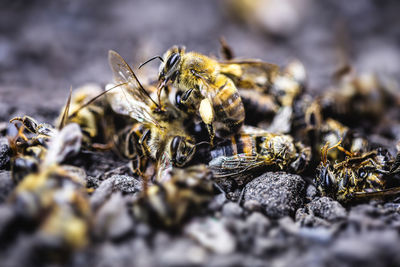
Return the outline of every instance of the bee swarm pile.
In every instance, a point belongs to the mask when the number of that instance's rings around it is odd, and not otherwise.
[[[55,122],[40,122],[29,115],[12,118],[10,122],[1,124],[0,155],[0,255],[5,266],[26,266],[43,263],[54,264],[102,266],[205,265],[225,266],[238,265],[308,265],[371,264],[400,265],[400,241],[399,188],[400,155],[396,148],[400,133],[386,123],[399,125],[400,90],[392,78],[348,69],[337,78],[337,82],[315,97],[307,92],[307,71],[300,61],[294,61],[283,67],[253,59],[234,59],[229,47],[224,43],[225,58],[217,59],[176,47],[169,49],[163,57],[158,76],[153,74],[140,82],[132,68],[114,51],[108,52],[113,82],[103,87],[92,83],[73,90]]]

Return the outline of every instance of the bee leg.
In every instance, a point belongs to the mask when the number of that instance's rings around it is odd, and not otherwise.
[[[11,123],[15,121],[20,121],[23,125],[29,132],[34,133],[36,134],[39,127],[39,124],[32,118],[28,116],[24,116],[22,117],[16,117],[10,120],[10,124]]]
[[[16,142],[20,136],[25,142],[28,142],[28,139],[23,132],[24,132],[25,127],[23,126],[18,128],[17,125],[16,127],[18,131],[17,135],[14,137],[13,141]]]
[[[215,145],[213,144],[214,140],[215,134],[212,124],[208,124],[206,125],[210,138],[210,146],[212,147]]]
[[[139,177],[142,177],[143,185],[143,191],[146,195],[147,194],[148,184],[150,180],[150,178],[148,174],[146,174],[146,170],[148,165],[148,159],[145,157],[136,156],[131,162],[131,168],[134,173]]]
[[[199,109],[200,116],[202,119],[202,121],[206,124],[210,137],[210,141],[212,147],[213,145],[213,141],[215,134],[214,127],[213,129],[212,123],[214,120],[214,112],[213,107],[210,100],[207,98],[205,98],[201,101]]]
[[[245,190],[246,192],[246,187],[243,187],[243,188],[238,199],[237,204],[240,205],[244,196]]]
[[[390,169],[390,173],[392,174],[396,174],[400,172],[400,152],[398,152],[396,156],[395,160]]]
[[[98,143],[94,143],[90,146],[96,150],[101,151],[107,151],[113,148],[113,142],[111,141],[105,144]]]

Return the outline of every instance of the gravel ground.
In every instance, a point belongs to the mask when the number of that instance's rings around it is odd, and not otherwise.
[[[40,1],[6,0],[0,3],[0,250],[0,266],[39,266],[48,241],[32,230],[34,226],[21,222],[8,200],[15,185],[10,177],[9,164],[10,151],[5,136],[15,132],[6,122],[16,115],[31,115],[39,121],[53,122],[68,94],[70,85],[74,88],[86,82],[107,83],[111,77],[106,57],[108,49],[114,49],[131,62],[140,62],[156,54],[161,54],[173,44],[184,44],[189,49],[208,54],[218,54],[218,38],[223,35],[239,57],[258,58],[284,66],[291,58],[298,58],[304,63],[309,73],[309,91],[315,95],[330,85],[333,71],[338,67],[339,25],[344,25],[350,40],[347,52],[352,63],[358,70],[381,71],[400,78],[400,4],[396,1],[304,1],[301,18],[295,29],[288,34],[266,34],[256,28],[248,27],[230,18],[222,1],[161,1],[124,1]],[[84,249],[66,256],[62,261],[69,266],[348,266],[400,266],[400,204],[398,199],[345,206],[330,198],[317,196],[315,188],[304,181],[301,176],[282,173],[266,173],[256,178],[246,185],[243,193],[237,190],[229,196],[236,201],[228,200],[223,193],[215,196],[204,213],[194,216],[178,231],[161,230],[132,219],[127,205],[133,201],[142,188],[141,182],[131,175],[125,163],[109,152],[80,154],[74,160],[74,164],[84,166],[87,176],[87,186],[95,190],[90,197],[90,206],[95,215],[92,243]]]

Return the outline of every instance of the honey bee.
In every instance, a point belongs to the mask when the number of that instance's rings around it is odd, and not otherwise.
[[[58,246],[63,249],[67,248],[73,250],[85,246],[88,240],[90,209],[88,198],[85,187],[84,172],[82,169],[72,166],[58,165],[63,161],[72,153],[77,153],[81,145],[82,135],[78,125],[74,124],[69,124],[53,136],[50,142],[44,158],[39,165],[38,171],[27,175],[16,187],[9,200],[11,205],[15,205],[19,222],[26,222],[32,225],[37,225],[38,235],[44,243],[43,245]]]
[[[88,84],[76,89],[72,94],[66,105],[62,108],[62,112],[55,122],[55,124],[60,128],[69,123],[77,123],[81,128],[84,138],[84,144],[90,145],[98,141],[103,141],[105,125],[104,124],[105,103],[100,99],[96,99],[89,105],[82,107],[82,106],[103,93],[101,87],[95,84]],[[67,111],[67,115],[64,117],[64,111]]]
[[[381,76],[371,73],[365,73],[357,74],[351,71],[351,67],[348,73],[341,75],[338,85],[333,88],[328,89],[321,97],[321,105],[324,117],[331,117],[349,125],[358,125],[362,122],[378,122],[383,116],[388,107],[395,105],[399,105],[399,101],[400,97],[397,84],[393,83]],[[365,118],[368,120],[360,120],[360,118]]]
[[[28,174],[37,171],[40,163],[44,158],[47,151],[48,144],[52,137],[56,134],[57,130],[52,127],[52,126],[45,123],[39,123],[31,117],[27,116],[17,117],[10,120],[10,123],[14,123],[18,130],[18,134],[13,138],[9,138],[9,141],[13,154],[11,161],[11,171],[13,179],[18,182],[24,178]],[[22,124],[18,126],[18,122]]]
[[[282,71],[277,65],[254,59],[241,60],[233,59],[233,53],[225,41],[221,40],[223,54],[228,56],[224,62],[220,62],[221,68],[221,72],[233,80],[238,90],[244,104],[246,112],[246,124],[255,125],[267,129],[271,132],[288,133],[290,132],[295,101],[300,97],[305,90],[307,75],[304,65],[299,60],[292,60]],[[262,117],[257,120],[252,119]]]
[[[209,166],[212,171],[215,178],[218,179],[231,178],[235,180],[241,186],[260,172],[268,170],[282,170],[299,173],[305,169],[311,157],[311,150],[299,142],[295,142],[291,136],[271,133],[261,129],[247,126],[238,134],[216,145],[210,152],[212,160],[209,162]]]
[[[326,143],[335,144],[341,142],[340,148],[334,150],[332,149],[327,151],[327,158],[332,161],[339,160],[344,160],[345,155],[358,155],[358,156],[367,151],[369,144],[363,135],[353,130],[334,119],[330,118],[323,119],[322,110],[319,98],[313,99],[305,97],[296,105],[296,117],[293,121],[293,135],[312,147],[313,161],[317,164],[319,163],[322,156],[320,152]]]
[[[119,85],[121,90],[114,90],[106,95],[112,109],[118,114],[129,116],[144,126],[139,126],[135,125],[129,135],[136,140],[130,142],[139,146],[135,151],[141,151],[137,156],[137,161],[141,160],[140,154],[158,162],[166,155],[173,165],[181,167],[191,160],[195,151],[195,139],[187,133],[184,123],[186,118],[184,113],[169,103],[162,107],[154,101],[143,87],[133,71],[117,52],[109,51],[109,61],[114,77],[115,84]]]
[[[213,193],[213,184],[211,181],[211,173],[207,166],[200,164],[181,169],[182,168],[171,168],[166,174],[168,177],[165,182],[155,184],[149,187],[147,191],[140,196],[133,205],[133,212],[135,217],[150,223],[166,227],[174,227],[179,225],[193,213],[206,204],[212,199]]]
[[[381,197],[400,193],[400,187],[388,188],[388,182],[391,177],[391,167],[393,160],[387,151],[381,149],[364,153],[359,156],[350,156],[340,162],[333,164],[327,159],[327,152],[334,148],[339,148],[340,142],[329,148],[327,143],[322,150],[322,160],[317,169],[317,173],[314,182],[321,195],[331,197],[345,203],[351,201],[375,197]]]
[[[174,46],[164,54],[164,60],[159,69],[159,77],[160,85],[158,95],[160,95],[161,89],[170,81],[179,90],[183,92],[177,104],[184,107],[187,112],[191,113],[198,112],[202,121],[206,124],[209,132],[211,144],[215,135],[222,137],[228,136],[238,132],[243,124],[245,115],[242,101],[234,82],[222,72],[224,66],[217,61],[204,55],[194,52],[185,52],[185,48]]]

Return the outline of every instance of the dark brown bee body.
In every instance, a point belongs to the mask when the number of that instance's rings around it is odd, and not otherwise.
[[[196,165],[183,169],[173,168],[168,175],[170,177],[162,183],[158,183],[149,187],[147,192],[138,198],[133,207],[133,212],[135,217],[153,224],[165,227],[174,227],[179,225],[192,213],[198,210],[212,199],[213,193],[213,186],[210,179],[211,173],[205,165]]]
[[[385,151],[381,150],[365,153],[360,156],[351,156],[338,163],[332,164],[326,160],[327,147],[324,148],[325,157],[318,167],[316,177],[314,181],[317,188],[322,195],[331,197],[341,202],[347,202],[365,198],[378,196],[388,190],[387,186],[391,176],[390,169],[394,159]]]
[[[210,151],[211,159],[209,165],[213,173],[215,178],[234,178],[239,185],[244,183],[260,171],[271,170],[284,170],[297,173],[303,171],[310,159],[310,149],[305,147],[300,143],[295,143],[292,137],[288,135],[282,135],[269,133],[262,130],[256,130],[252,133],[244,133],[230,137],[230,138],[218,144]]]

